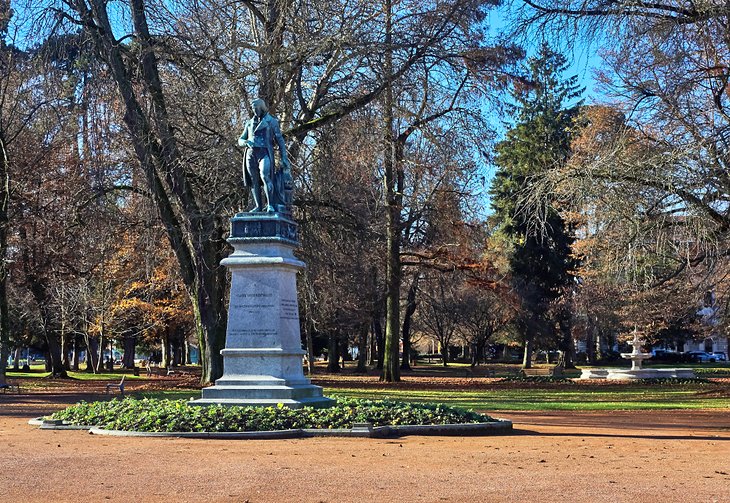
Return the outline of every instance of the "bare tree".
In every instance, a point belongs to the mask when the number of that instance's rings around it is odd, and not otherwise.
[[[419,322],[425,332],[440,344],[443,365],[447,366],[449,359],[449,348],[457,335],[463,312],[461,308],[463,300],[460,295],[460,289],[456,283],[457,279],[451,274],[437,274],[422,283],[422,306],[419,316]]]
[[[513,307],[506,300],[506,291],[497,291],[493,288],[483,288],[473,284],[465,283],[462,288],[461,317],[459,328],[459,334],[470,349],[470,355],[472,367],[484,362],[486,357],[486,351],[488,343],[501,328],[509,322]]]

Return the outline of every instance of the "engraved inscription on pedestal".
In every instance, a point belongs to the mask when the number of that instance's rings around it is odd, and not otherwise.
[[[269,310],[275,308],[273,300],[274,295],[271,293],[240,293],[232,297],[230,305],[231,309],[239,310],[243,313],[251,315],[257,314],[262,310]]]
[[[297,321],[299,320],[298,309],[298,304],[296,299],[292,300],[286,299],[281,299],[281,318],[284,319]]]
[[[277,329],[265,329],[243,328],[241,329],[232,329],[228,331],[228,335],[233,339],[246,340],[250,340],[259,339],[263,341],[273,339],[277,333]],[[265,343],[264,346],[269,347]]]

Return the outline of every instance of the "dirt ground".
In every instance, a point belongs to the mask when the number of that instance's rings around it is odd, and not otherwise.
[[[0,395],[0,502],[130,501],[333,502],[395,501],[441,502],[561,501],[610,502],[730,502],[730,410],[653,412],[648,411],[597,413],[550,412],[543,413],[501,412],[493,415],[514,421],[514,435],[475,437],[407,437],[389,440],[324,438],[284,440],[240,441],[102,437],[79,431],[45,431],[29,426],[26,421],[82,399],[91,400],[99,395],[71,392],[37,392],[21,395]]]

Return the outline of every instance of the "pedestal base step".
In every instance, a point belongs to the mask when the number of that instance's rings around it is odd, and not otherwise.
[[[298,387],[278,386],[258,386],[236,385],[222,386],[216,385],[202,390],[202,399],[209,399],[225,398],[256,399],[267,398],[275,402],[280,399],[295,399],[314,398],[323,396],[321,387],[311,385]]]
[[[295,388],[312,386],[310,381],[304,377],[300,378],[287,379],[264,375],[235,375],[227,376],[226,375],[215,381],[215,387],[249,386],[258,387],[276,387]]]
[[[194,405],[211,405],[215,404],[228,405],[252,405],[265,406],[283,404],[291,408],[298,408],[306,406],[321,407],[327,407],[334,404],[334,400],[323,397],[322,387],[310,384],[309,380],[277,378],[273,376],[255,375],[241,376],[231,375],[217,380],[215,385],[202,389],[202,398],[189,402]]]
[[[207,406],[212,405],[235,406],[277,406],[281,404],[289,408],[296,409],[305,407],[326,408],[334,405],[335,401],[326,397],[320,396],[307,398],[291,399],[251,398],[204,398],[192,400],[188,402],[191,405]]]

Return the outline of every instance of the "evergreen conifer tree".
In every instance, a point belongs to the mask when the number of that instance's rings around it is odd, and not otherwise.
[[[509,243],[510,256],[509,261],[513,288],[521,302],[516,328],[525,344],[524,367],[529,368],[533,343],[538,336],[560,341],[565,338],[559,336],[557,326],[566,335],[565,314],[559,314],[560,310],[550,309],[574,281],[573,271],[578,264],[571,252],[574,235],[573,231],[550,202],[546,201],[544,214],[538,217],[530,214],[522,199],[529,187],[540,175],[565,163],[569,157],[572,130],[581,102],[571,104],[583,91],[577,84],[577,77],[561,78],[567,67],[565,58],[544,43],[536,56],[528,60],[529,85],[515,89],[517,123],[497,146],[496,164],[498,168],[490,192],[499,235]],[[572,349],[562,344],[564,351]],[[534,223],[539,219],[540,225]]]

